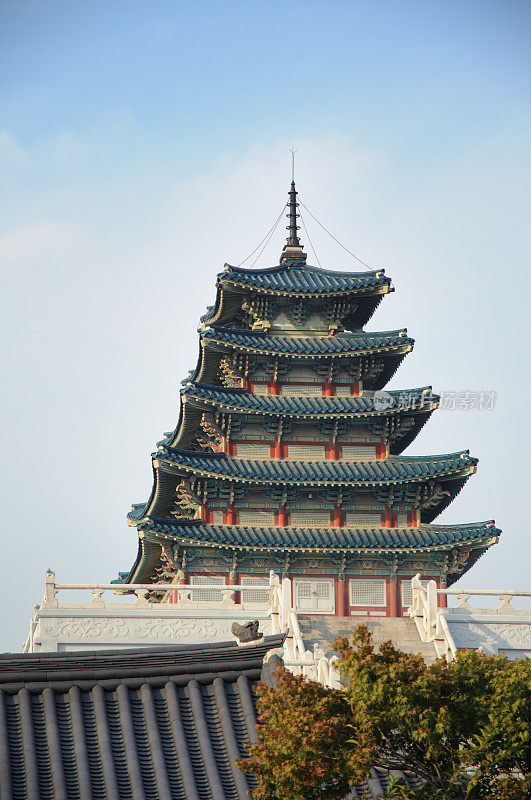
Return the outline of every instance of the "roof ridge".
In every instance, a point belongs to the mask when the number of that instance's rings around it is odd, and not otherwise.
[[[223,331],[228,334],[233,333],[240,335],[249,335],[254,338],[299,339],[359,338],[370,336],[386,336],[401,334],[407,334],[407,327],[397,329],[380,331],[343,331],[336,333],[332,338],[326,332],[321,336],[312,335],[306,336],[297,335],[292,337],[289,333],[278,334],[267,331],[259,330],[250,330],[238,328],[230,328],[226,326],[213,324],[206,326],[202,334],[211,331]]]
[[[325,268],[305,263],[300,267],[305,270],[320,274],[333,276],[352,277],[360,276],[365,277],[373,275],[385,275],[385,268],[365,270],[353,271]],[[289,263],[284,262],[280,264],[270,267],[256,268],[258,269],[247,268],[231,265],[227,263],[224,266],[224,271],[219,273],[217,277],[221,279],[231,272],[241,273],[247,275],[273,274],[282,271],[289,271],[291,268]]]

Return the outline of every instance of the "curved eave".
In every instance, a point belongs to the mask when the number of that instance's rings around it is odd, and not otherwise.
[[[354,462],[338,461],[317,461],[307,462],[283,460],[253,460],[232,458],[223,454],[176,450],[169,448],[163,448],[152,456],[154,467],[170,474],[194,474],[201,477],[233,481],[250,485],[296,485],[309,487],[349,485],[353,483],[362,488],[406,484],[425,483],[431,480],[446,481],[465,480],[476,471],[477,460],[470,457],[466,452],[428,458],[399,456],[381,461]],[[430,468],[429,461],[433,464],[448,462],[446,466]],[[311,476],[304,475],[304,470],[310,470]],[[420,470],[414,471],[415,465],[419,465]],[[396,469],[394,476],[389,468]]]
[[[430,526],[436,530],[450,532],[449,541],[436,544],[420,543],[409,546],[405,543],[398,541],[392,546],[366,547],[317,546],[282,542],[254,543],[252,533],[263,529],[234,526],[214,526],[192,521],[184,524],[192,530],[185,534],[182,523],[147,518],[141,526],[138,557],[125,581],[126,584],[157,582],[156,568],[162,547],[166,543],[185,547],[190,546],[216,548],[234,553],[261,552],[320,554],[361,556],[418,555],[422,553],[447,553],[457,550],[461,552],[459,571],[450,570],[447,576],[447,586],[451,585],[465,574],[487,549],[498,541],[501,531],[496,528],[493,521],[455,526]],[[380,535],[387,536],[391,533],[407,535],[409,529],[376,529]],[[223,537],[205,534],[205,529],[227,532]],[[304,531],[312,530],[319,535],[319,529],[290,529],[303,535]],[[235,540],[235,530],[243,532],[244,540]],[[466,530],[475,529],[478,535],[467,537]],[[364,529],[349,529],[363,535],[371,532]],[[417,531],[426,530],[429,526],[421,526]],[[198,535],[198,528],[203,528],[203,535]],[[173,528],[173,532],[167,529],[169,524]]]
[[[161,469],[152,455],[152,465],[154,478],[149,499],[145,504],[134,504],[132,511],[127,514],[127,522],[129,526],[137,526],[146,517],[168,513],[175,500],[176,474]]]
[[[222,549],[241,550],[266,550],[286,552],[313,552],[382,553],[393,552],[414,553],[475,546],[487,547],[497,542],[501,532],[492,521],[459,525],[435,526],[423,525],[418,528],[378,528],[374,529],[356,528],[303,528],[214,525],[196,521],[173,521],[164,519],[146,518],[140,527],[144,536],[155,535],[154,541],[169,541],[183,545],[214,546]]]
[[[431,394],[431,386],[387,392],[390,405],[383,407],[376,407],[373,395],[344,397],[328,396],[311,396],[289,397],[281,395],[254,395],[243,388],[233,389],[212,385],[204,385],[188,382],[180,393],[188,405],[193,405],[204,410],[215,408],[231,413],[238,413],[265,416],[308,419],[344,417],[350,415],[360,418],[384,417],[409,412],[422,413],[433,410],[438,406],[439,396]],[[399,404],[404,396],[409,404],[404,407]]]
[[[131,569],[127,576],[117,584],[117,592],[123,585],[138,583],[151,582],[155,569],[159,564],[162,546],[156,541],[142,534],[139,538],[137,556]]]
[[[305,336],[265,334],[249,331],[209,326],[200,334],[203,347],[218,352],[240,352],[245,354],[307,359],[338,357],[348,358],[386,354],[405,354],[413,350],[414,340],[407,336],[406,328],[395,331],[346,333],[333,336]]]
[[[239,268],[226,264],[223,272],[218,275],[216,286],[246,292],[253,292],[280,297],[320,298],[340,296],[347,294],[358,296],[370,294],[384,294],[392,291],[390,278],[386,277],[384,269],[359,272],[329,270],[288,259],[280,264],[269,268],[253,269]]]

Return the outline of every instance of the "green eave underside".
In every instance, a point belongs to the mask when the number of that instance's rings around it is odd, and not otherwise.
[[[431,387],[386,392],[385,402],[379,401],[376,407],[373,393],[362,396],[341,397],[311,396],[290,397],[279,395],[257,395],[240,388],[232,389],[189,382],[181,392],[185,403],[199,407],[212,407],[230,413],[252,413],[257,415],[294,417],[298,418],[341,417],[352,415],[356,417],[364,417],[384,415],[394,415],[398,412],[429,412],[438,406],[439,397],[431,394]]]
[[[164,471],[191,473],[202,476],[258,484],[273,484],[277,483],[312,486],[352,484],[369,486],[405,483],[425,482],[431,479],[452,479],[466,478],[475,471],[478,459],[471,457],[467,451],[453,454],[426,457],[416,456],[392,456],[382,461],[352,462],[327,460],[323,461],[251,460],[232,458],[223,453],[205,453],[162,447],[153,455],[155,467],[160,466]]]
[[[266,334],[256,331],[247,331],[212,326],[205,329],[201,334],[201,339],[205,347],[224,351],[228,349],[263,355],[294,356],[304,358],[339,356],[347,357],[385,353],[407,353],[413,348],[414,340],[408,337],[405,329],[391,332],[359,333],[341,333],[334,336],[278,336]]]
[[[417,528],[388,528],[370,529],[348,528],[327,528],[254,527],[207,524],[199,521],[174,521],[147,517],[138,527],[141,531],[166,536],[183,544],[197,544],[241,549],[308,550],[351,551],[372,549],[377,550],[410,551],[479,545],[488,546],[496,541],[501,533],[492,521],[459,525],[422,525]]]
[[[224,266],[226,270],[218,275],[217,286],[234,287],[277,295],[306,296],[313,296],[374,291],[384,292],[389,291],[391,281],[382,270],[361,272],[343,272],[315,267],[299,261],[288,261],[278,266],[262,269],[242,269],[228,265]]]

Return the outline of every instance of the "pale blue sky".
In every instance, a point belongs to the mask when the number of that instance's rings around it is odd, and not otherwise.
[[[290,143],[299,147],[297,170],[302,199],[336,234],[374,267],[384,266],[397,287],[367,327],[373,330],[407,326],[417,345],[393,380],[393,388],[433,384],[435,390],[497,390],[495,412],[438,412],[408,452],[446,452],[469,447],[480,460],[479,471],[439,521],[458,522],[495,518],[504,531],[503,539],[462,581],[469,587],[529,586],[528,457],[529,121],[531,3],[511,1],[273,2],[92,2],[3,0],[0,7],[0,257],[3,276],[4,371],[2,472],[3,570],[0,607],[12,609],[0,634],[0,649],[16,649],[24,638],[33,603],[41,599],[44,568],[51,565],[61,581],[107,580],[133,563],[137,536],[123,521],[130,504],[147,498],[151,485],[149,454],[161,433],[176,424],[178,384],[197,359],[197,319],[214,297],[215,275],[226,261],[237,263],[254,248],[278,214],[288,188]],[[322,265],[355,270],[357,264],[313,227],[309,228]],[[279,231],[261,265],[275,264],[284,237]]]

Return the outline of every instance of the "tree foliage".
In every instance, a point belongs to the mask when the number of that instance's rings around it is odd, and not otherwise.
[[[473,651],[460,651],[449,665],[443,658],[428,667],[420,656],[405,654],[387,642],[376,652],[366,626],[357,626],[351,645],[344,637],[335,642],[345,690],[332,690],[279,668],[277,687],[260,686],[258,699],[259,741],[249,747],[249,758],[242,763],[258,780],[258,788],[252,792],[255,800],[343,800],[351,787],[363,783],[373,765],[414,775],[416,788],[407,787],[397,779],[392,779],[385,797],[407,800],[522,800],[531,796],[530,705],[531,662],[522,659],[511,663],[505,656],[492,657]]]

